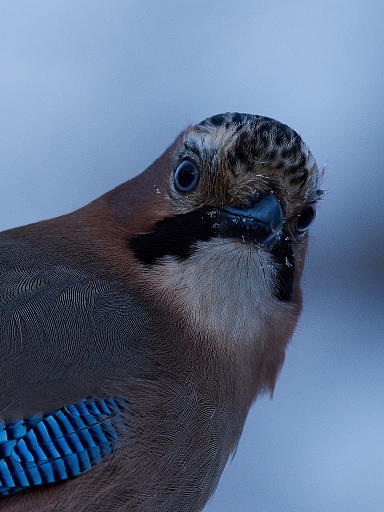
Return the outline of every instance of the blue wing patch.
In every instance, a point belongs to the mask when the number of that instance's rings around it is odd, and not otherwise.
[[[125,401],[118,397],[108,398],[104,400],[95,400],[89,397],[84,400],[75,404],[66,406],[52,413],[42,416],[12,422],[6,425],[0,423],[0,496],[6,496],[36,485],[41,485],[60,481],[74,477],[88,470],[112,452],[117,443],[118,436],[117,431],[118,426],[121,421],[121,412],[125,410]]]

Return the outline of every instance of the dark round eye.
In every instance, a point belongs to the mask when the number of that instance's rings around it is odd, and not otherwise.
[[[188,160],[185,160],[178,166],[175,172],[174,178],[174,182],[175,186],[179,191],[184,192],[188,192],[192,190],[196,186],[199,176],[199,172],[195,164]]]
[[[300,233],[302,233],[306,231],[311,225],[315,219],[316,215],[316,213],[315,209],[311,206],[306,206],[298,218],[296,222],[296,230]]]

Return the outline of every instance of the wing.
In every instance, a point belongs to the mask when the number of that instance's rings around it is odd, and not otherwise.
[[[106,273],[92,271],[49,252],[34,246],[29,241],[17,240],[0,242],[0,417],[5,422],[55,410],[65,405],[78,401],[91,394],[102,394],[105,384],[111,380],[146,375],[150,364],[143,348],[151,328],[150,316],[145,306],[122,282],[109,278]]]

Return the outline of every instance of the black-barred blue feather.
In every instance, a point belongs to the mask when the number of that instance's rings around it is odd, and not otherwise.
[[[52,413],[11,422],[6,425],[0,425],[0,496],[6,496],[31,487],[60,481],[75,477],[88,470],[103,458],[111,454],[118,441],[118,426],[121,421],[120,414],[125,408],[125,402],[119,397],[95,400],[90,397],[85,400],[62,408]]]

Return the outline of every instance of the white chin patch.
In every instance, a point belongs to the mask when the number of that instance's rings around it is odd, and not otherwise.
[[[164,257],[150,272],[154,278],[153,285],[164,298],[173,302],[172,306],[179,310],[180,314],[200,331],[219,340],[230,339],[236,344],[254,343],[256,338],[261,341],[272,323],[281,322],[281,316],[287,313],[288,305],[278,301],[274,294],[274,282],[276,273],[271,254],[263,247],[238,241],[220,238],[197,243],[197,250],[183,262],[171,256]]]

